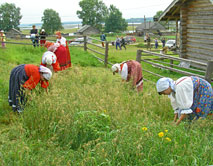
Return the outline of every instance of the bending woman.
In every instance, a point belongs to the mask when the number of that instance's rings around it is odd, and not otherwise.
[[[161,94],[168,95],[171,100],[171,104],[174,110],[175,115],[174,120],[175,123],[176,121],[176,125],[180,125],[178,124],[189,115],[189,119],[198,119],[201,117],[205,117],[213,112],[213,91],[211,85],[205,80],[201,78],[192,76],[190,77],[182,77],[176,81],[171,80],[173,79],[167,78],[162,78],[157,81],[157,91],[161,96]],[[177,120],[178,118],[179,116],[179,120]]]
[[[121,75],[122,79],[128,82],[132,79],[133,81],[133,87],[136,87],[138,92],[142,92],[143,90],[143,82],[142,71],[141,64],[138,62],[134,60],[128,60],[130,61],[123,62],[119,64],[118,63],[113,65],[112,68],[113,74],[118,73]]]
[[[47,67],[49,65],[50,65],[54,68],[53,69],[55,72],[60,71],[60,67],[58,62],[57,59],[56,55],[52,52],[51,51],[47,51],[43,54],[42,59],[41,65]]]
[[[48,81],[49,81],[52,75],[52,72],[47,68],[43,66],[40,66],[40,67],[30,64],[23,64],[16,67],[11,71],[9,85],[9,95],[8,97],[9,105],[12,106],[14,112],[22,112],[23,108],[22,106],[26,103],[25,94],[25,89],[31,90],[35,88],[38,83],[40,82],[42,88],[45,88],[47,93],[47,88],[49,85]]]

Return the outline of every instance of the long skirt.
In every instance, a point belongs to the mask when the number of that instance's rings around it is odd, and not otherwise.
[[[201,117],[205,117],[212,114],[213,112],[213,91],[211,85],[205,80],[204,79],[192,76],[193,85],[194,89],[194,100],[193,104],[191,108],[193,112],[193,117],[194,115],[197,119]]]
[[[71,58],[69,49],[67,41],[66,40],[66,45],[67,59],[67,67],[71,67]]]
[[[60,45],[55,52],[54,52],[57,58],[57,60],[60,66],[61,70],[65,70],[67,67],[67,60],[68,62],[67,56],[67,52],[66,47],[65,47],[61,45]]]
[[[10,106],[12,106],[13,111],[16,112],[22,112],[24,104],[25,104],[26,100],[24,92],[24,88],[22,86],[29,78],[26,74],[25,70],[24,68],[25,64],[23,64],[16,67],[11,71],[9,85],[9,90],[8,101]]]

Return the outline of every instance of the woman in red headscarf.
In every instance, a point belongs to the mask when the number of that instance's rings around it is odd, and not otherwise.
[[[59,44],[64,46],[65,48],[66,46],[67,60],[67,67],[71,67],[71,58],[69,49],[68,44],[65,38],[61,36],[61,34],[58,30],[56,33],[56,39],[57,37],[56,43],[60,43]]]
[[[45,46],[47,49],[47,50],[52,52],[56,55],[57,59],[58,62],[60,66],[60,70],[65,70],[67,67],[67,53],[66,48],[62,45],[58,44],[60,43],[55,43],[47,41],[45,44]]]

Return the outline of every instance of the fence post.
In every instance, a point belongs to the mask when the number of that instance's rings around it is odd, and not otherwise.
[[[108,61],[108,53],[109,43],[107,42],[105,42],[105,46],[106,44],[105,49],[105,57],[104,61],[105,67],[107,67]]]
[[[170,67],[173,68],[173,60],[171,58],[170,63]]]
[[[136,62],[137,60],[140,64],[141,62],[142,50],[137,50]]]
[[[211,85],[211,81],[213,72],[213,60],[209,60],[207,64],[207,67],[205,76],[205,80],[207,80]]]
[[[84,36],[84,51],[87,51],[87,36]]]

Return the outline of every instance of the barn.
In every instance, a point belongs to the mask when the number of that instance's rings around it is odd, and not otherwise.
[[[98,34],[101,32],[96,28],[89,25],[84,25],[84,26],[80,28],[77,32],[78,35],[85,35]]]
[[[208,60],[213,60],[213,0],[174,0],[166,9],[161,15],[157,21],[176,21],[176,26],[180,21],[180,27],[179,30],[177,25],[176,27],[180,34],[180,57],[207,63]],[[201,66],[197,66],[195,67],[205,68]]]

